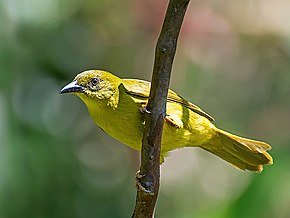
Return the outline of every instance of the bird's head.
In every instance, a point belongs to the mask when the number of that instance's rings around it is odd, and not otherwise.
[[[121,82],[121,79],[108,72],[100,70],[89,70],[81,73],[76,76],[72,82],[68,84],[63,88],[62,88],[60,92],[61,94],[66,93],[71,93],[76,95],[80,97],[85,103],[89,100],[97,99],[101,100],[105,99],[109,99],[115,92]]]

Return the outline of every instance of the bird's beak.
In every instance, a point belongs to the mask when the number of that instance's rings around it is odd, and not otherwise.
[[[68,84],[60,90],[60,94],[67,93],[72,93],[76,92],[78,93],[82,93],[85,89],[84,87],[77,84],[77,81],[74,81]]]

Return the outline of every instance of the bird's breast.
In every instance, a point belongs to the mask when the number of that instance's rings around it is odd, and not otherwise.
[[[140,150],[141,146],[142,137],[144,129],[144,118],[143,114],[139,111],[137,107],[120,107],[114,108],[107,106],[103,107],[99,107],[89,108],[89,112],[95,123],[101,128],[108,134],[119,141],[137,150]]]

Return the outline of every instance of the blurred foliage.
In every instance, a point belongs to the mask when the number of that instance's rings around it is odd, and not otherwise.
[[[143,1],[57,0],[44,1],[28,0],[0,0],[0,185],[0,217],[7,218],[27,217],[32,218],[53,218],[130,217],[135,203],[134,175],[139,165],[139,154],[114,140],[96,127],[90,119],[82,102],[74,96],[59,96],[58,91],[79,72],[88,69],[106,69],[122,77],[150,79],[154,55],[154,46],[159,32],[167,2],[150,0]],[[215,117],[218,126],[238,134],[268,141],[273,147],[274,166],[269,166],[260,174],[239,171],[217,158],[199,149],[183,149],[173,152],[162,166],[161,190],[157,210],[157,217],[198,217],[203,218],[250,217],[263,218],[272,217],[283,218],[289,217],[290,145],[290,49],[289,26],[290,2],[285,0],[255,1],[218,1],[192,1],[183,26],[172,77],[171,87],[183,96],[199,105],[206,111]]]

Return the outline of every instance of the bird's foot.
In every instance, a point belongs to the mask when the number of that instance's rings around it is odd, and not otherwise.
[[[141,179],[147,175],[145,174],[140,174],[140,170],[139,169],[136,173],[135,179],[136,183],[136,187],[138,191],[139,190],[142,191],[151,195],[155,194],[153,193],[149,190],[146,189],[141,183],[140,179]]]
[[[166,115],[165,120],[167,122],[171,125],[177,128],[182,128],[183,123],[182,122],[180,119],[173,119],[175,118],[169,115]]]
[[[148,110],[146,106],[147,106],[147,102],[141,102],[141,107],[139,109],[142,114],[146,114],[144,113],[148,114],[151,114],[151,111]]]
[[[144,113],[150,114],[151,112],[147,109],[146,104],[145,106],[141,106],[139,109],[141,113],[146,114]]]

